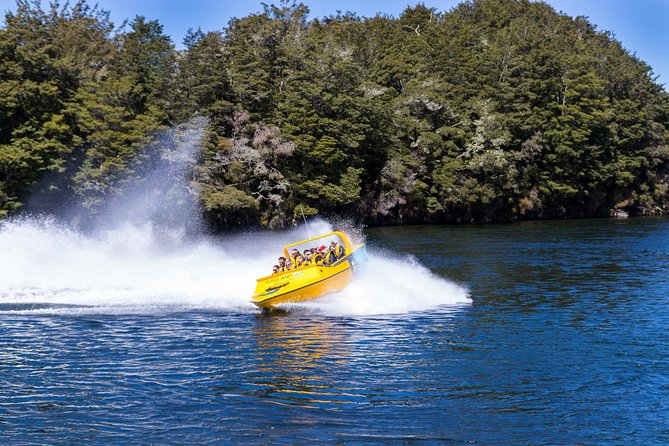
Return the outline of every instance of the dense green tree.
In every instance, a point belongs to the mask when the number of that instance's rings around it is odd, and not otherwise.
[[[137,17],[130,25],[130,31],[121,33],[113,38],[114,50],[113,57],[107,63],[105,72],[94,81],[83,85],[78,94],[78,111],[79,125],[87,136],[80,161],[80,167],[73,177],[73,190],[80,198],[83,206],[93,211],[107,200],[120,192],[123,184],[137,179],[140,171],[136,168],[148,158],[160,156],[159,151],[142,150],[149,146],[155,134],[167,124],[167,108],[175,67],[175,52],[169,37],[163,34],[162,27],[155,21],[148,21],[142,17]]]
[[[283,131],[296,143],[296,160],[298,165],[296,193],[298,202],[306,202],[312,206],[319,200],[326,204],[326,208],[340,210],[359,201],[363,192],[362,185],[371,183],[382,167],[386,152],[383,128],[386,119],[378,101],[364,87],[360,69],[352,59],[352,53],[348,47],[334,40],[319,27],[315,27],[307,37],[308,45],[305,50],[293,58],[282,90],[278,98],[278,108]]]
[[[37,207],[49,202],[59,203],[75,164],[72,159],[83,140],[77,121],[77,96],[80,88],[95,79],[104,68],[104,63],[111,50],[109,39],[112,27],[106,12],[90,7],[83,1],[62,8],[53,3],[48,11],[27,1],[19,0],[15,13],[8,13],[5,18],[6,27],[0,31],[0,90],[4,93],[0,102],[0,214],[15,209],[27,200],[29,192],[42,198]]]
[[[669,94],[657,83],[649,66],[625,50],[610,33],[601,31],[582,17],[573,18],[555,12],[547,3],[525,0],[469,0],[446,12],[421,4],[407,7],[398,18],[380,15],[368,19],[349,13],[311,20],[306,5],[285,0],[243,18],[233,18],[222,32],[190,31],[178,52],[158,22],[140,16],[116,30],[107,13],[80,0],[64,6],[19,0],[15,12],[8,13],[0,30],[0,218],[24,208],[39,211],[78,202],[88,216],[110,200],[122,201],[126,183],[141,181],[145,170],[163,154],[159,131],[187,122],[194,116],[207,116],[209,124],[192,178],[207,222],[215,229],[238,225],[284,226],[302,214],[347,215],[373,223],[503,221],[518,219],[605,216],[611,213],[662,214],[669,213]]]
[[[180,55],[178,63],[178,72],[172,100],[173,104],[170,108],[176,121],[184,121],[195,115],[205,115],[210,118],[213,129],[220,134],[228,134],[231,129],[231,117],[234,110],[234,93],[232,89],[229,74],[229,60],[225,50],[223,38],[220,32],[213,32],[203,33],[199,28],[196,32],[190,31],[184,40],[186,48]]]

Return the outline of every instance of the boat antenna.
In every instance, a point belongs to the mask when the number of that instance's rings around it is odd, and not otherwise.
[[[304,206],[300,205],[300,209],[303,217],[308,234],[310,240],[312,238],[310,232],[309,228],[305,215],[303,211],[303,207]]]

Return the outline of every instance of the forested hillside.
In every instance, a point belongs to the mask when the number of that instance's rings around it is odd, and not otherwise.
[[[271,6],[256,14],[231,20],[223,31],[191,31],[179,52],[158,22],[138,16],[122,27],[111,24],[108,13],[82,1],[65,6],[43,6],[21,0],[0,29],[0,217],[27,210],[53,212],[73,201],[92,216],[107,200],[122,198],[122,184],[137,180],[143,163],[159,148],[155,134],[197,116],[209,117],[208,135],[192,179],[205,219],[216,229],[241,225],[283,226],[303,211],[307,214],[342,215],[372,223],[503,221],[522,219],[604,216],[621,209],[631,214],[666,214],[669,208],[669,95],[655,82],[649,67],[585,19],[559,14],[545,3],[522,0],[472,0],[444,13],[420,4],[406,9],[398,18],[383,16],[364,18],[349,14],[311,20],[306,6],[289,2]]]

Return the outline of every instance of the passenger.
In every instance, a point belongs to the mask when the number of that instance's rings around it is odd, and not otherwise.
[[[273,268],[272,274],[276,274],[280,272],[281,271],[279,265],[274,265]]]
[[[313,264],[313,254],[311,250],[310,249],[306,249],[303,254],[305,265],[306,266]]]
[[[292,261],[293,260],[288,259],[285,264],[285,271],[289,271],[294,269],[294,265]]]
[[[293,248],[290,253],[290,256],[294,264],[296,263],[296,259],[300,254],[299,250],[298,250],[295,248]]]
[[[314,249],[313,252],[312,256],[313,262],[317,265],[321,265],[323,262],[323,255],[321,250]]]
[[[338,243],[334,241],[333,240],[330,244],[330,249],[333,250],[337,259],[341,259],[346,254],[345,249],[343,246]]]
[[[278,258],[278,266],[280,271],[282,272],[286,270],[286,261],[285,257],[282,256]]]
[[[331,248],[324,252],[324,262],[323,260],[324,265],[329,265],[335,262],[337,259],[334,249]]]
[[[305,266],[305,260],[303,256],[299,254],[296,257],[295,266],[296,268],[300,268],[304,266]]]

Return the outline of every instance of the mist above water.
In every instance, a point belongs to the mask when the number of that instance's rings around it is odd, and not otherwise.
[[[155,313],[185,309],[257,312],[249,300],[254,291],[257,278],[267,275],[284,245],[308,237],[304,226],[287,231],[250,233],[217,237],[205,235],[200,224],[197,192],[188,180],[188,173],[195,163],[207,121],[201,120],[162,135],[160,148],[155,159],[145,166],[145,176],[141,181],[126,185],[119,196],[100,209],[94,230],[83,232],[52,216],[17,218],[0,223],[0,311],[79,314],[86,313]],[[414,260],[370,252],[369,264],[357,280],[340,293],[311,302],[294,306],[294,310],[342,315],[365,315],[429,310],[445,305],[468,304],[470,300],[465,289],[433,274]],[[332,224],[318,219],[309,225],[312,235],[333,231]],[[361,230],[349,227],[352,237],[360,242],[364,237]]]
[[[198,190],[190,180],[193,168],[196,164],[209,121],[205,118],[197,117],[184,124],[160,133],[154,137],[154,142],[144,149],[144,160],[136,168],[139,178],[131,181],[126,180],[118,187],[119,191],[100,208],[94,221],[97,227],[113,228],[129,224],[142,225],[149,223],[156,227],[167,228],[173,230],[197,232],[202,230],[201,215],[197,200]]]

